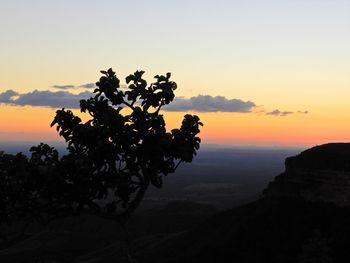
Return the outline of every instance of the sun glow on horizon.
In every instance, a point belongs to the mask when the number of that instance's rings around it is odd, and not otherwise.
[[[184,115],[189,113],[198,115],[204,124],[201,130],[200,136],[204,144],[237,145],[273,145],[290,147],[298,145],[303,146],[308,146],[330,142],[334,142],[349,141],[350,128],[348,124],[343,122],[343,118],[335,118],[326,114],[316,114],[312,113],[306,114],[296,113],[289,116],[270,116],[263,113],[228,113],[218,112],[214,113],[194,112],[163,112],[168,130],[179,127]],[[3,110],[0,113],[0,141],[4,142],[17,141],[64,141],[59,136],[55,129],[49,126],[55,115],[55,109],[46,107],[16,106],[7,106],[1,105]],[[80,113],[79,110],[73,110],[74,113],[86,120],[88,116]],[[323,121],[328,118],[328,122]]]

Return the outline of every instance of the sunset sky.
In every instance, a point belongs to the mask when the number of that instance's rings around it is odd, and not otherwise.
[[[59,136],[49,126],[58,107],[74,107],[74,101],[92,90],[92,85],[100,76],[99,71],[111,67],[116,71],[119,78],[125,83],[125,77],[136,70],[144,70],[146,78],[150,83],[154,75],[172,72],[172,78],[178,85],[176,92],[177,99],[165,114],[169,129],[180,125],[182,117],[187,111],[199,115],[205,125],[201,133],[204,144],[275,146],[304,146],[339,141],[350,141],[350,0],[344,0],[214,0],[145,0],[141,1],[95,0],[62,0],[58,1],[36,0],[0,0],[0,142],[31,141],[57,141]]]

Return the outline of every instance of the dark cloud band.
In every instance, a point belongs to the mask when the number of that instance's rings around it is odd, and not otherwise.
[[[27,105],[32,106],[43,106],[55,108],[60,108],[64,107],[69,108],[79,108],[79,101],[82,99],[86,99],[90,97],[93,93],[87,91],[76,94],[71,93],[67,91],[59,91],[55,92],[49,91],[41,91],[35,90],[31,92],[25,93],[19,93],[12,90],[8,90],[0,94],[0,103],[23,106]]]
[[[34,106],[44,106],[54,108],[79,108],[79,101],[82,99],[87,99],[93,95],[90,91],[86,91],[75,94],[68,91],[42,91],[36,90],[26,93],[21,93],[11,90],[7,90],[7,91],[0,93],[0,103],[23,106],[27,105]],[[226,97],[222,96],[199,95],[189,98],[185,98],[181,97],[175,98],[171,104],[165,106],[163,110],[167,111],[178,112],[183,111],[206,112],[233,112],[246,113],[251,112],[257,106],[254,102],[237,99],[227,99]],[[277,116],[286,116],[296,113],[291,111],[281,111],[277,109],[266,113],[266,115]],[[298,111],[297,113],[307,114],[309,111]]]
[[[188,111],[209,112],[240,112],[242,113],[249,112],[257,105],[253,102],[249,101],[245,101],[238,99],[228,99],[223,96],[221,96],[197,95],[199,96],[192,97],[188,99],[184,98],[176,98],[171,104],[167,105],[164,109],[168,111]]]
[[[74,94],[68,91],[40,91],[36,90],[26,93],[19,93],[12,90],[8,90],[0,94],[0,103],[24,106],[24,105],[37,106],[45,106],[55,108],[78,108],[80,99],[86,99],[92,96],[92,93],[88,91],[82,92],[78,94]],[[222,96],[217,96],[215,97],[207,95],[199,95],[191,98],[177,98],[170,104],[164,107],[164,110],[169,111],[186,111],[209,112],[250,112],[255,105],[255,103],[248,101],[244,101],[237,99],[228,99]]]
[[[87,84],[77,85],[79,86],[73,85],[53,85],[50,87],[57,89],[63,90],[80,89],[92,89],[96,88],[96,87],[95,83],[85,83]]]

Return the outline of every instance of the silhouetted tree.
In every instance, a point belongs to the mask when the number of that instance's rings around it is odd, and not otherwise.
[[[93,97],[80,101],[81,112],[87,114],[90,118],[83,122],[81,118],[74,115],[72,111],[63,109],[57,111],[51,126],[56,126],[58,132],[68,144],[68,153],[60,159],[57,151],[44,143],[30,149],[32,153],[30,159],[20,153],[16,155],[0,154],[0,221],[9,223],[14,220],[36,220],[47,222],[55,218],[82,211],[116,219],[123,224],[128,217],[140,204],[149,185],[161,188],[164,176],[174,172],[181,162],[191,162],[200,146],[199,129],[202,124],[196,115],[185,115],[180,128],[166,131],[164,118],[160,112],[163,106],[173,102],[176,83],[170,80],[170,72],[163,76],[155,76],[156,81],[150,85],[142,78],[144,71],[138,71],[126,77],[127,88],[121,88],[120,81],[113,70],[101,71],[103,75],[96,84]]]
[[[0,153],[0,226],[2,231],[0,231],[1,246],[8,246],[21,237],[28,223],[35,221],[42,223],[46,223],[53,219],[73,212],[72,206],[65,204],[62,198],[67,195],[63,186],[67,183],[60,171],[60,161],[58,157],[58,152],[53,148],[45,144],[41,144],[30,149],[31,154],[30,158],[21,153],[15,155]],[[10,226],[14,225],[13,229],[4,225]]]
[[[59,135],[63,137],[68,144],[68,154],[62,158],[65,178],[74,188],[71,194],[74,195],[74,200],[79,208],[88,207],[104,213],[113,213],[117,212],[119,216],[127,216],[138,207],[150,183],[158,188],[162,186],[163,176],[174,172],[181,162],[191,162],[200,145],[200,139],[197,135],[202,124],[197,116],[185,115],[181,127],[170,132],[166,131],[164,118],[160,111],[163,106],[169,104],[174,98],[176,83],[170,80],[170,72],[165,76],[155,76],[156,82],[148,86],[146,81],[142,77],[144,71],[137,71],[133,74],[126,77],[127,89],[121,89],[119,79],[110,68],[108,71],[100,71],[103,75],[96,84],[95,96],[87,100],[80,100],[81,112],[89,114],[90,119],[84,122],[71,111],[63,109],[57,111],[51,126],[56,125]]]

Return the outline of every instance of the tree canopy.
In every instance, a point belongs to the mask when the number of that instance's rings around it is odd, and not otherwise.
[[[164,118],[161,112],[162,107],[172,102],[175,96],[176,83],[170,80],[171,74],[155,76],[155,82],[148,85],[142,77],[144,72],[138,71],[126,77],[126,87],[122,87],[114,70],[100,71],[103,75],[96,84],[93,96],[89,99],[80,101],[81,112],[88,115],[88,121],[83,121],[70,110],[65,109],[57,110],[55,118],[51,124],[66,141],[68,153],[61,157],[53,147],[42,143],[30,149],[31,154],[29,158],[21,153],[15,155],[0,153],[0,222],[9,222],[28,219],[46,222],[54,218],[84,211],[104,216],[128,216],[139,206],[149,185],[161,188],[163,181],[163,177],[174,172],[181,162],[191,162],[200,146],[199,129],[202,124],[197,116],[186,114],[179,128],[167,132]]]

